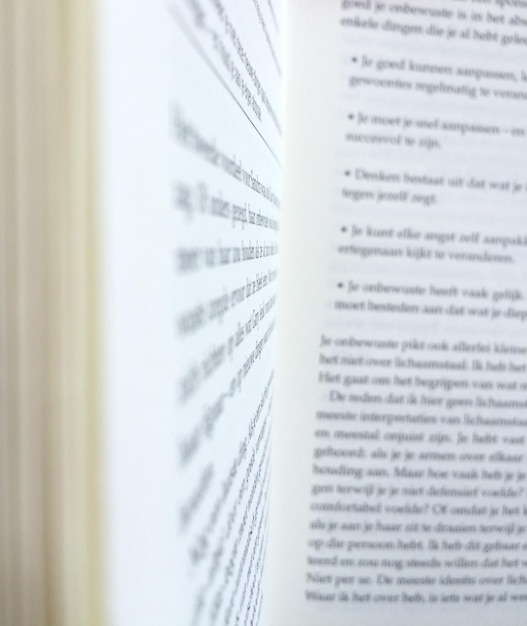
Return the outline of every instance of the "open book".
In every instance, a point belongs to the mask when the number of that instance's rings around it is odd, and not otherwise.
[[[2,335],[2,568],[0,623],[9,625],[208,626],[423,626],[427,625],[520,626],[527,623],[527,3],[522,0],[321,0],[207,0],[131,2],[108,0],[91,7],[12,8],[5,23],[3,75],[9,87],[1,124],[4,138],[2,292],[6,307]]]

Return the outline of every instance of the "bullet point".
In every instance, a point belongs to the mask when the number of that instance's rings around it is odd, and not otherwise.
[[[341,229],[341,232],[347,232],[347,229],[344,225]]]
[[[350,176],[350,171],[348,170],[345,171],[345,176]]]
[[[349,114],[348,117],[348,119],[352,120],[353,118],[354,120],[354,116],[353,114]]]
[[[358,59],[356,58],[358,57],[352,57],[352,62],[355,63],[356,63]]]
[[[343,288],[343,286],[344,286],[342,282],[341,282],[337,284],[338,288]]]

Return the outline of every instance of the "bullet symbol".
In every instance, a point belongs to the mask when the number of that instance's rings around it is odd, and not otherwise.
[[[347,229],[344,225],[341,229],[341,232],[347,232]]]
[[[350,176],[350,171],[348,170],[345,171],[345,176]]]
[[[350,120],[354,119],[354,115],[353,114],[349,114],[348,117]]]
[[[355,63],[356,63],[358,59],[356,58],[358,57],[352,57],[352,62]]]
[[[339,282],[337,286],[339,287],[337,288],[343,288],[343,286],[344,286],[342,282]]]

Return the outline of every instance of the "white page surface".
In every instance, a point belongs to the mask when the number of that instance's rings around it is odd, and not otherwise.
[[[519,3],[442,1],[320,2],[289,2],[286,179],[279,310],[278,401],[272,493],[272,626],[311,625],[504,624],[518,626],[525,623],[527,567],[526,513],[527,339],[526,330],[526,143],[525,8]]]
[[[101,94],[103,211],[102,297],[105,358],[104,386],[106,538],[109,621],[114,626],[261,623],[262,575],[267,533],[268,458],[273,377],[273,338],[281,157],[280,89],[280,15],[273,3],[238,3],[120,2],[100,3],[102,90]]]

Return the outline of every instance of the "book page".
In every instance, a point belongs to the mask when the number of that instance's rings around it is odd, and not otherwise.
[[[527,568],[527,303],[527,236],[526,199],[527,75],[525,71],[527,3],[495,0],[345,0],[319,1],[289,2],[286,176],[278,336],[278,398],[271,513],[273,610],[271,624],[313,626],[474,624],[519,626],[525,623]]]
[[[277,2],[179,2],[130,3],[116,0],[101,4],[102,139],[103,227],[102,273],[104,278],[102,298],[104,343],[105,481],[108,624],[113,626],[261,624],[262,580],[267,541],[270,422],[274,384],[273,355],[281,169],[281,15]]]

